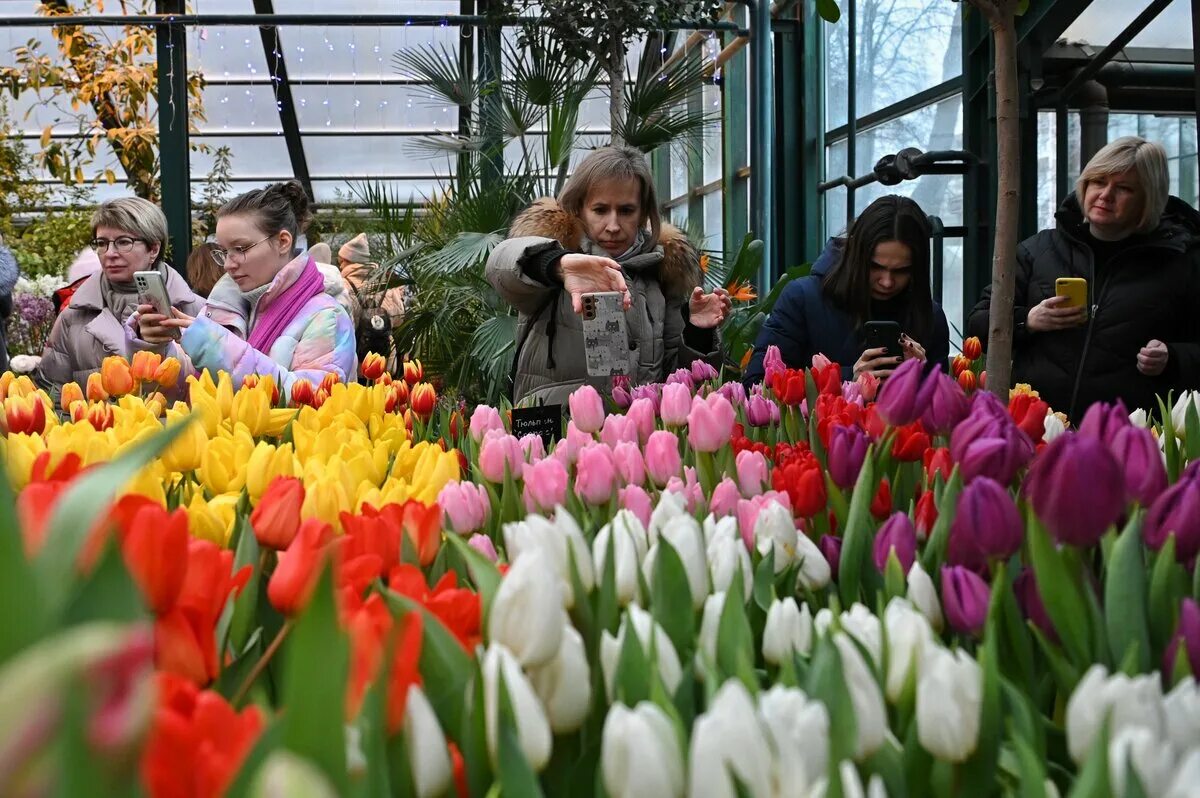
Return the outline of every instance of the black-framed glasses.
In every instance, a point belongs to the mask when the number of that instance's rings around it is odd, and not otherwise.
[[[231,256],[237,255],[235,259],[240,261],[245,258],[246,254],[249,250],[274,237],[274,233],[254,243],[242,246],[235,246],[227,249],[213,248],[210,253],[213,259],[218,265],[223,267]]]
[[[111,240],[102,238],[93,239],[90,243],[91,248],[99,255],[103,256],[108,251],[110,246],[115,247],[116,251],[121,254],[127,254],[132,251],[135,244],[139,242],[143,243],[149,246],[149,242],[144,239],[126,236],[122,236]]]

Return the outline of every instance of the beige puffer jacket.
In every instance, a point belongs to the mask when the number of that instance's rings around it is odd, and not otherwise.
[[[517,350],[515,358],[514,400],[522,405],[564,403],[571,392],[587,382],[606,394],[611,393],[612,377],[588,377],[586,366],[582,320],[572,309],[571,297],[560,284],[546,285],[525,274],[521,263],[528,250],[543,248],[554,240],[569,252],[579,252],[583,232],[581,223],[550,198],[542,198],[516,217],[509,231],[510,237],[493,249],[486,267],[486,278],[504,300],[518,310]],[[677,228],[663,223],[658,246],[621,260],[633,303],[625,318],[629,339],[630,375],[633,385],[662,382],[673,370],[689,367],[693,360],[704,359],[719,368],[721,356],[717,332],[689,327],[686,320],[688,297],[701,280],[698,251]]]

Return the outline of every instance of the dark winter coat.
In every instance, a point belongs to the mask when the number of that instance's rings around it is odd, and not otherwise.
[[[752,358],[744,374],[743,381],[748,387],[763,380],[766,348],[772,345],[779,347],[783,361],[789,368],[808,368],[815,354],[822,354],[842,366],[843,379],[853,380],[853,367],[866,348],[864,337],[851,316],[834,305],[823,289],[824,278],[841,258],[842,246],[840,239],[831,239],[813,266],[809,276],[789,283],[780,294],[769,317],[763,324],[756,339]],[[927,340],[917,340],[925,348],[927,361],[945,368],[949,357],[949,335],[947,322],[941,306],[934,302],[933,331]]]
[[[1022,242],[1018,247],[1014,317],[1013,382],[1029,383],[1052,406],[1078,421],[1094,402],[1122,400],[1128,408],[1156,409],[1155,395],[1200,387],[1200,271],[1196,260],[1200,215],[1180,199],[1171,196],[1158,228],[1115,256],[1097,275],[1092,249],[1085,243],[1086,227],[1079,203],[1072,194],[1056,214],[1057,225]],[[1088,282],[1090,312],[1088,324],[1067,331],[1030,332],[1025,325],[1029,310],[1055,294],[1058,277],[1084,277]],[[1169,344],[1168,369],[1158,377],[1145,376],[1136,368],[1138,351],[1154,338]],[[966,330],[986,343],[989,326],[990,286],[970,315]]]

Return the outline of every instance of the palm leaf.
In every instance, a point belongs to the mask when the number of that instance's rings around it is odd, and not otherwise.
[[[663,69],[639,73],[636,81],[625,89],[626,114],[619,127],[622,134],[628,144],[646,152],[668,143],[677,142],[686,147],[695,147],[695,139],[715,122],[717,116],[705,109],[693,110],[688,107],[687,100],[693,93],[701,92],[708,79],[707,66],[697,53],[687,56]]]
[[[515,344],[517,317],[507,310],[491,317],[481,324],[472,338],[471,355],[483,378],[482,382],[489,387],[485,389],[489,403],[496,404],[501,396],[508,394],[512,360],[511,353]]]
[[[405,151],[416,158],[423,159],[430,159],[440,157],[455,157],[469,153],[479,152],[486,148],[487,142],[481,137],[470,136],[466,137],[452,134],[439,134],[414,137],[405,146]]]
[[[398,73],[410,75],[428,82],[431,91],[441,98],[435,104],[447,103],[463,107],[472,106],[479,98],[480,86],[473,75],[464,74],[456,54],[443,45],[434,46],[428,44],[395,53],[392,59]]]
[[[497,244],[504,240],[504,235],[500,232],[460,232],[444,246],[427,254],[421,258],[421,265],[423,269],[441,276],[480,269]]]

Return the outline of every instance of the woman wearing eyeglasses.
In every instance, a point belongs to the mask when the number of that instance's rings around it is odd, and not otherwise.
[[[312,218],[307,197],[299,183],[291,180],[238,196],[217,211],[216,246],[210,254],[226,273],[213,287],[203,311],[197,315],[175,309],[173,318],[164,318],[147,305],[141,306],[138,322],[141,336],[148,341],[168,344],[179,329],[182,333],[177,345],[196,370],[228,371],[237,386],[249,374],[270,375],[283,395],[289,395],[293,383],[304,378],[316,386],[331,372],[344,382],[356,376],[355,333],[348,313],[328,291],[321,273],[307,251],[295,252],[295,242]]]
[[[163,272],[168,293],[174,307],[187,314],[199,313],[204,300],[193,293],[181,275],[163,261],[167,235],[167,221],[159,207],[140,197],[126,197],[105,202],[94,213],[91,221],[92,245],[102,266],[76,288],[67,306],[56,320],[34,377],[56,399],[63,384],[73,381],[84,387],[91,373],[98,371],[105,356],[118,355],[129,358],[139,349],[161,349],[160,345],[140,339],[125,322],[135,313],[139,301],[134,279],[134,272],[156,270]]]

